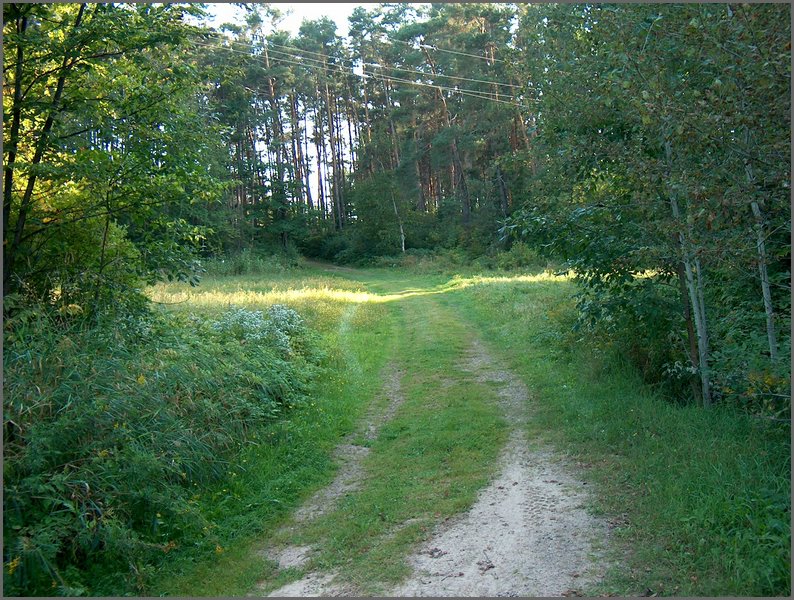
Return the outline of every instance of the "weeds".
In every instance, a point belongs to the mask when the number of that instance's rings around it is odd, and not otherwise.
[[[181,595],[246,593],[264,578],[270,588],[286,578],[260,557],[262,535],[270,536],[293,507],[332,475],[331,448],[352,429],[380,385],[377,376],[389,353],[397,352],[410,371],[403,408],[372,443],[367,466],[375,475],[365,487],[292,541],[318,543],[324,565],[346,565],[350,578],[375,590],[378,581],[396,581],[406,570],[400,559],[437,513],[454,514],[474,495],[482,471],[472,468],[497,448],[502,430],[478,387],[436,389],[428,370],[451,373],[454,348],[466,335],[455,324],[455,310],[476,326],[508,367],[522,376],[533,392],[532,439],[553,443],[570,453],[598,489],[593,509],[611,518],[615,567],[595,593],[698,595],[787,595],[790,591],[790,426],[720,407],[710,410],[671,404],[642,382],[635,368],[610,343],[594,343],[572,330],[577,317],[568,278],[549,275],[421,276],[397,270],[363,272],[368,286],[304,269],[299,273],[210,279],[193,291],[183,284],[160,284],[149,295],[170,306],[161,312],[140,313],[90,328],[69,320],[74,316],[28,307],[6,323],[4,363],[5,460],[5,593],[10,594],[112,594],[154,591]],[[439,465],[462,487],[441,504],[427,480]],[[421,516],[420,521],[390,537],[394,525]],[[393,336],[398,318],[402,335]]]
[[[142,312],[123,321],[94,324],[68,323],[41,310],[32,318],[7,319],[4,358],[4,525],[5,593],[10,595],[97,594],[140,589],[153,568],[181,544],[212,543],[212,528],[195,497],[202,491],[233,479],[242,467],[238,459],[266,425],[279,420],[306,400],[307,387],[320,372],[323,355],[316,340],[295,311],[273,305],[266,315],[237,309],[214,320],[196,316]]]
[[[213,258],[205,261],[203,266],[209,276],[234,276],[249,275],[282,274],[299,267],[300,263],[298,255],[294,252],[274,254],[263,254],[247,249],[223,257]]]

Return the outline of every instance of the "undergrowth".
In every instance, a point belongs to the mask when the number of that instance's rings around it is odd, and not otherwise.
[[[409,269],[414,274],[420,275],[431,274],[456,274],[498,271],[505,272],[535,270],[555,267],[548,260],[541,257],[538,253],[523,242],[516,242],[507,250],[496,249],[478,256],[471,256],[461,248],[431,250],[427,249],[410,249],[400,255],[368,257],[358,261],[359,266]]]
[[[259,274],[285,273],[302,265],[299,256],[293,251],[268,254],[248,249],[243,250],[225,255],[211,258],[203,261],[203,267],[208,276],[233,276]]]
[[[273,575],[274,566],[262,550],[291,512],[315,490],[330,481],[335,469],[332,450],[351,432],[381,385],[379,374],[392,350],[394,329],[393,316],[384,304],[366,301],[368,296],[359,291],[360,284],[333,278],[309,269],[277,283],[270,275],[267,282],[251,278],[219,278],[208,282],[204,293],[189,298],[190,306],[213,312],[217,303],[230,296],[254,310],[275,301],[288,303],[310,317],[312,329],[321,332],[328,355],[323,376],[315,379],[309,402],[296,408],[290,417],[267,426],[259,434],[260,444],[250,446],[241,458],[247,468],[221,487],[202,493],[200,500],[218,543],[218,549],[206,548],[183,552],[179,559],[159,569],[157,582],[151,589],[152,595],[205,596],[244,595]],[[166,300],[182,293],[172,285],[157,290],[157,296]],[[185,303],[173,307],[184,309]]]
[[[4,594],[9,595],[64,595],[141,593],[157,566],[183,545],[215,546],[212,527],[198,500],[200,490],[221,487],[245,468],[239,459],[267,425],[279,421],[306,401],[309,385],[323,370],[324,356],[317,339],[295,311],[284,306],[272,306],[264,313],[235,308],[216,318],[144,310],[127,318],[88,324],[85,320],[71,321],[44,308],[23,310],[5,322],[4,371]]]

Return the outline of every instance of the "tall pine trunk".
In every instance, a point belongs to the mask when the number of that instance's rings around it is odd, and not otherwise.
[[[467,183],[459,150],[457,136],[452,135],[450,142],[450,148],[452,157],[451,172],[451,184],[454,192],[459,194],[461,203],[463,225],[469,225],[471,217],[471,206]],[[448,109],[446,99],[441,88],[437,88],[437,94],[442,106],[442,115],[443,121],[447,128],[451,130],[451,120]],[[427,63],[430,68],[433,75],[437,77],[437,70],[435,64],[424,46],[423,51],[425,55]]]

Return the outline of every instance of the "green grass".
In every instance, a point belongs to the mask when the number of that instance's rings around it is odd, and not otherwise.
[[[458,362],[461,351],[467,347],[471,332],[451,313],[425,297],[414,297],[396,303],[401,333],[397,347],[398,364],[408,374],[403,381],[403,402],[394,418],[384,425],[364,464],[369,476],[362,490],[345,497],[337,508],[309,525],[275,542],[312,545],[320,550],[312,566],[323,570],[340,568],[341,578],[367,593],[383,593],[385,584],[395,583],[409,572],[403,559],[416,544],[427,537],[437,521],[467,509],[474,501],[476,494],[494,472],[496,456],[506,437],[506,426],[495,404],[495,392],[487,386],[474,382]],[[284,581],[275,579],[266,589],[273,589]]]
[[[448,276],[438,271],[419,275],[404,269],[345,270],[329,273],[306,268],[298,274],[214,279],[176,310],[199,307],[212,311],[219,304],[255,305],[274,301],[285,302],[310,315],[314,325],[349,353],[339,366],[346,376],[319,391],[338,412],[320,419],[310,411],[276,434],[280,442],[251,455],[251,461],[261,466],[258,477],[246,480],[247,493],[224,519],[218,514],[218,528],[228,530],[228,547],[173,576],[165,573],[161,591],[181,595],[243,595],[262,582],[266,592],[301,576],[305,569],[278,570],[258,553],[265,545],[310,544],[319,550],[308,569],[336,569],[363,592],[377,594],[408,573],[404,557],[442,518],[467,509],[491,474],[507,428],[496,409],[493,388],[473,382],[456,362],[456,354],[474,334],[487,341],[491,352],[525,381],[532,393],[534,417],[528,426],[532,442],[550,444],[571,456],[593,488],[593,511],[612,522],[611,567],[606,580],[589,592],[634,595],[650,590],[663,595],[788,595],[790,589],[790,429],[718,408],[710,411],[672,404],[641,382],[637,373],[614,353],[596,355],[572,333],[574,285],[565,278],[537,275]],[[336,509],[287,535],[275,533],[293,506],[334,476],[329,452],[342,434],[353,430],[367,403],[378,402],[379,368],[391,359],[409,374],[403,381],[404,404],[370,447],[364,466],[370,475],[362,488],[344,498]],[[279,497],[282,505],[246,512],[245,505]],[[160,299],[185,298],[163,285]],[[338,327],[350,306],[358,306],[342,328]]]
[[[356,289],[344,281],[314,273],[299,276],[284,274],[261,276],[214,278],[204,282],[183,304],[174,305],[175,310],[213,312],[219,309],[212,299],[220,299],[220,304],[260,308],[274,302],[289,304],[307,317],[310,327],[323,333],[323,345],[335,360],[335,368],[317,383],[311,394],[314,401],[285,421],[271,427],[262,434],[262,443],[251,448],[244,458],[248,468],[223,493],[228,500],[220,505],[212,492],[205,499],[205,511],[214,525],[212,534],[219,540],[215,551],[199,555],[186,551],[159,574],[159,584],[152,591],[159,594],[197,596],[222,596],[243,594],[272,569],[257,551],[262,539],[267,539],[283,520],[287,513],[315,489],[327,483],[334,474],[331,452],[343,435],[350,431],[377,390],[379,373],[385,362],[394,330],[393,320],[382,304],[360,302],[344,293]],[[184,299],[190,292],[181,285],[159,286],[153,293],[165,303]]]
[[[457,362],[459,351],[466,346],[471,332],[451,314],[423,295],[434,285],[444,282],[444,278],[424,278],[416,288],[381,272],[370,280],[371,292],[356,283],[313,273],[297,280],[286,277],[269,282],[258,278],[217,278],[204,283],[205,289],[194,292],[175,310],[215,310],[213,301],[252,308],[271,301],[285,302],[313,318],[338,319],[335,331],[328,323],[310,323],[318,329],[340,337],[329,343],[346,353],[339,365],[339,382],[324,382],[317,392],[326,408],[325,415],[309,409],[289,421],[289,433],[247,457],[257,475],[239,479],[234,493],[239,497],[210,516],[218,535],[229,540],[220,553],[175,565],[170,573],[163,573],[160,593],[183,595],[243,595],[259,581],[269,590],[301,575],[300,569],[281,572],[261,557],[263,545],[285,543],[313,544],[319,551],[314,565],[319,568],[344,567],[345,578],[362,588],[377,592],[377,582],[395,582],[408,571],[401,559],[427,533],[438,518],[453,515],[469,506],[492,473],[494,461],[505,436],[505,426],[495,406],[495,391],[469,380]],[[385,424],[364,465],[371,476],[362,489],[342,500],[336,509],[287,538],[275,533],[288,511],[319,486],[329,482],[334,472],[329,453],[342,435],[351,431],[368,403],[383,406],[388,399],[378,397],[380,369],[389,358],[410,375],[403,383],[404,401],[394,419]],[[161,286],[153,292],[165,303],[186,293],[177,286]],[[443,384],[451,378],[460,382],[451,386]],[[278,499],[278,507],[261,503]]]
[[[244,454],[281,419],[298,418],[312,408],[307,394],[319,375],[333,366],[318,348],[317,335],[303,327],[297,314],[279,307],[267,315],[236,311],[223,316],[230,329],[211,319],[143,312],[96,323],[65,320],[40,307],[35,315],[23,313],[6,322],[4,362],[4,507],[5,593],[12,595],[141,593],[159,564],[206,548],[212,553],[219,538],[216,515],[206,508],[230,507],[236,500],[234,485],[247,472]]]

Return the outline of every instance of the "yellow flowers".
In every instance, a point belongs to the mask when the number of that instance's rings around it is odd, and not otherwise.
[[[145,384],[147,380],[143,374],[140,374],[137,378],[136,380],[138,384],[143,385]]]
[[[63,315],[75,316],[83,313],[84,311],[80,305],[76,304],[70,304],[66,305],[62,305],[58,310],[59,313]]]
[[[215,549],[215,553],[219,555],[219,554],[223,553],[224,549],[219,545],[216,545]]]
[[[18,556],[8,563],[7,566],[8,571],[9,575],[12,575],[18,567],[21,561],[21,557]]]

